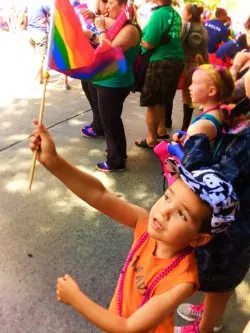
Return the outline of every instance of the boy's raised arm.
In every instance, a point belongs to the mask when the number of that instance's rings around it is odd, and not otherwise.
[[[37,121],[35,121],[36,128],[33,132],[30,139],[30,147],[32,151],[38,150],[38,160],[53,174],[60,180],[74,193],[90,205],[115,220],[130,227],[134,228],[138,222],[146,219],[148,215],[148,212],[142,208],[131,204],[117,197],[116,195],[109,192],[99,180],[89,174],[78,169],[69,163],[57,154],[55,145],[53,140],[46,128],[42,125],[38,125]]]

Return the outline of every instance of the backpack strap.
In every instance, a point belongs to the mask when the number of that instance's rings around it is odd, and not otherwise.
[[[191,22],[187,22],[185,26],[185,33],[183,37],[183,41],[185,41],[190,31],[191,27]]]

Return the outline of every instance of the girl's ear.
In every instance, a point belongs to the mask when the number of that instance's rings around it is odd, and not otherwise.
[[[215,86],[211,85],[208,90],[208,96],[212,97],[216,96],[217,92],[217,88]]]
[[[190,246],[194,247],[194,248],[199,246],[203,246],[207,244],[212,238],[212,235],[210,234],[203,233],[199,233],[196,239],[190,242]]]

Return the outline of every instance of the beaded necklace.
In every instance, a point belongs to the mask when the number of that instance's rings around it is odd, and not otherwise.
[[[149,237],[149,234],[146,232],[142,234],[142,235],[135,246],[131,250],[129,253],[121,272],[120,275],[118,286],[118,295],[117,297],[118,313],[121,317],[122,315],[123,290],[124,285],[125,275],[129,266],[129,265],[133,258],[135,254],[139,249],[145,242]],[[192,249],[191,247],[188,247],[181,252],[173,262],[159,273],[157,275],[149,285],[139,306],[140,307],[146,303],[150,298],[152,292],[156,285],[167,275],[174,269],[175,269],[182,260],[190,253],[191,253]]]
[[[219,109],[220,109],[220,104],[216,104],[218,105],[215,105],[202,111],[198,114],[199,117],[203,115],[204,114],[209,113],[207,112],[213,111]]]

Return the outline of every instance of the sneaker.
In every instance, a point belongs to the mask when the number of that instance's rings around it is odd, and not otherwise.
[[[94,138],[101,138],[105,136],[101,134],[101,135],[96,133],[92,128],[92,127],[88,125],[84,127],[83,127],[81,131],[81,135],[85,137]]]
[[[192,324],[187,326],[175,326],[174,329],[174,333],[200,333],[199,327],[199,323],[200,322],[196,321]]]
[[[96,164],[97,169],[104,172],[122,172],[126,170],[126,168],[125,167],[113,168],[106,162],[101,162]]]
[[[192,322],[201,319],[204,306],[203,304],[195,305],[188,303],[183,303],[177,308],[177,312],[180,317],[187,321]]]
[[[185,319],[187,321],[198,321],[201,319],[204,306],[204,304],[192,305],[194,304],[187,303],[183,303],[177,308],[177,312],[181,318]],[[216,333],[220,332],[222,330],[223,326],[222,322],[218,322],[214,328],[213,327],[213,332]]]

